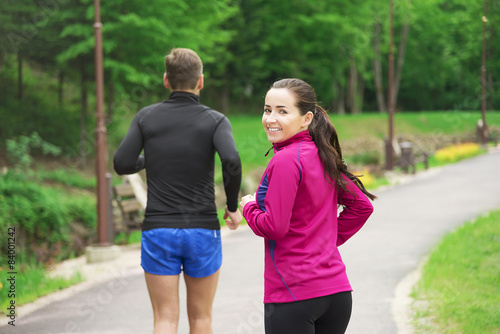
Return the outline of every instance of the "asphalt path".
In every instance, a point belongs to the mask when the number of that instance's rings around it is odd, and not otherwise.
[[[406,183],[377,192],[379,199],[374,202],[375,211],[363,229],[340,248],[353,289],[353,313],[347,334],[398,334],[398,325],[393,312],[396,288],[418,265],[446,233],[484,213],[500,207],[500,150],[448,166],[421,173]],[[77,333],[102,334],[152,333],[152,312],[142,271],[138,268],[131,270],[115,272],[110,280],[50,304],[23,317],[17,318],[17,327],[5,326],[0,327],[0,333],[47,334]],[[224,235],[223,242],[224,261],[214,305],[213,327],[216,334],[263,334],[263,240],[256,238],[246,226]],[[179,334],[189,334],[185,305],[185,285],[181,284],[181,314]]]

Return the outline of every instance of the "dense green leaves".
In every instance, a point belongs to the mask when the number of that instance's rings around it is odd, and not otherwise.
[[[339,0],[152,0],[147,3],[137,0],[101,1],[101,13],[108,124],[113,127],[113,117],[127,117],[142,106],[165,98],[166,93],[162,85],[163,57],[174,47],[188,47],[198,52],[204,61],[206,83],[202,101],[226,112],[259,111],[262,97],[271,83],[280,78],[294,76],[307,80],[314,86],[323,105],[334,112],[383,111],[387,92],[387,65],[389,33],[389,7],[387,1]],[[484,1],[454,0],[394,0],[394,18],[396,75],[398,79],[397,110],[479,110],[481,105],[480,69],[481,65]],[[88,118],[87,105],[91,105],[93,92],[94,34],[94,2],[90,0],[47,0],[38,2],[26,0],[0,2],[0,86],[8,96],[17,95],[19,100],[24,100],[22,88],[33,89],[31,81],[24,80],[26,67],[40,69],[49,76],[60,76],[52,99],[62,101],[65,92],[72,89],[73,97],[64,107],[67,119]],[[487,104],[489,109],[499,109],[500,43],[496,43],[500,28],[500,0],[486,0],[487,78]],[[37,117],[2,115],[10,112],[14,102],[1,100],[0,115],[13,123],[18,116],[24,120]],[[10,132],[6,128],[1,136]]]

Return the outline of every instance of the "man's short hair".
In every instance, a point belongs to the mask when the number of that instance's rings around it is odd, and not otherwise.
[[[199,56],[193,50],[184,48],[174,48],[165,58],[165,63],[166,75],[171,88],[174,90],[181,90],[185,89],[189,90],[196,89],[199,79],[202,74],[203,68],[202,62]]]

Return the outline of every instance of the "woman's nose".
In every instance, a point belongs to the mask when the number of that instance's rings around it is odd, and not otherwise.
[[[266,123],[269,123],[267,124],[275,122],[276,120],[274,113],[273,112],[267,116],[266,119]]]

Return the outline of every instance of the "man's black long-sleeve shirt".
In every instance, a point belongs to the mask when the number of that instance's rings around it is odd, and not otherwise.
[[[233,212],[237,210],[238,194],[241,182],[241,164],[232,133],[230,122],[224,115],[201,104],[197,95],[187,92],[173,91],[167,101],[148,106],[140,110],[134,118],[126,135],[114,156],[114,168],[118,175],[135,173],[146,167],[148,191],[148,197],[143,230],[147,230],[160,227],[177,228],[193,228],[220,229],[215,203],[214,184],[214,167],[215,151],[219,154],[222,164],[223,178],[229,211]],[[144,148],[144,155],[140,154]]]

